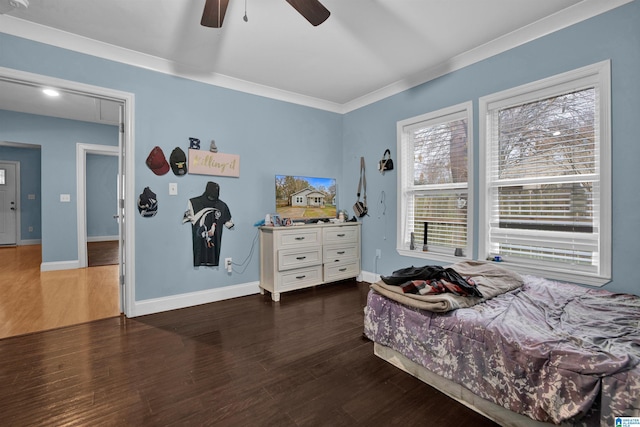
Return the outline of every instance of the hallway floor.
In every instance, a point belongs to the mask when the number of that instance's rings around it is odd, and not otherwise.
[[[20,335],[72,325],[110,317],[119,316],[118,265],[112,265],[70,270],[40,272],[41,245],[28,245],[24,246],[0,248],[0,339],[12,336]]]

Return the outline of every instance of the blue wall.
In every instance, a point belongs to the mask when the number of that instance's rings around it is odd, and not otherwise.
[[[387,274],[400,267],[429,264],[423,260],[399,256],[396,251],[396,172],[380,175],[374,168],[386,147],[396,154],[396,122],[408,118],[472,99],[474,107],[474,153],[478,153],[479,146],[478,101],[479,97],[611,58],[612,76],[613,198],[613,280],[605,289],[640,294],[640,284],[633,279],[640,254],[640,240],[637,223],[640,206],[640,191],[635,190],[635,183],[640,182],[640,168],[636,165],[639,159],[640,111],[640,2],[634,2],[627,5],[449,74],[345,115],[344,122],[344,182],[357,183],[357,158],[364,154],[369,168],[368,181],[369,199],[374,201],[372,216],[364,220],[362,249],[364,270],[374,271],[375,248],[381,248],[382,256],[378,263],[378,273]],[[377,202],[382,192],[386,195],[386,215],[381,215],[381,204]],[[475,253],[477,254],[478,211],[475,210]],[[478,182],[478,161],[476,157],[474,181]],[[474,193],[477,201],[479,191],[476,186]]]
[[[129,92],[135,94],[135,195],[127,195],[135,201],[146,185],[158,194],[159,210],[154,218],[136,217],[136,301],[238,284],[254,282],[259,278],[258,258],[255,254],[243,274],[228,275],[223,268],[193,267],[190,224],[182,224],[182,218],[189,198],[201,195],[208,181],[216,181],[221,187],[220,199],[228,204],[236,226],[233,230],[223,230],[222,257],[232,257],[237,264],[249,255],[257,231],[253,224],[275,209],[274,174],[285,174],[336,177],[341,192],[342,115],[337,114],[217,87],[93,57],[0,33],[0,66],[36,73]],[[240,155],[241,166],[239,178],[192,175],[177,177],[170,172],[163,176],[156,176],[145,166],[145,159],[154,146],[159,145],[167,156],[176,145],[188,149],[188,137],[200,138],[206,148],[210,139],[215,139],[220,152]],[[51,230],[51,241],[61,243],[60,253],[70,255],[76,234],[75,230],[65,237],[62,232]],[[58,197],[61,189],[47,189],[43,187],[43,210],[48,197]],[[168,184],[178,182],[178,196],[168,196]],[[65,218],[75,218],[75,212],[61,212]],[[43,215],[43,242],[48,238]],[[71,193],[75,199],[75,190],[65,188],[64,192]],[[48,155],[43,145],[43,159]]]
[[[9,146],[0,146],[0,160],[16,161],[20,162],[20,188],[21,192],[20,205],[20,215],[21,227],[19,239],[22,241],[37,241],[41,239],[41,150],[38,148],[25,148]],[[28,195],[33,195],[35,198],[29,199]],[[29,227],[32,227],[32,231],[29,231]],[[4,139],[0,135],[0,140]],[[0,111],[1,118],[2,111]]]
[[[477,112],[477,98],[483,95],[606,59],[612,58],[613,85],[614,188],[640,179],[635,163],[640,157],[640,144],[636,144],[640,111],[637,73],[640,68],[640,5],[635,2],[620,8],[345,115],[323,111],[204,84],[78,53],[11,36],[0,34],[0,66],[130,92],[135,95],[135,195],[126,195],[132,201],[147,185],[158,194],[160,212],[153,218],[136,217],[136,301],[257,281],[259,276],[258,260],[255,254],[243,274],[228,275],[222,268],[193,268],[190,225],[180,223],[189,198],[202,194],[208,180],[221,185],[220,198],[228,204],[237,227],[233,230],[224,230],[221,256],[240,262],[249,255],[256,233],[253,224],[274,208],[274,174],[280,174],[337,177],[339,207],[350,209],[355,199],[360,155],[365,156],[368,167],[368,194],[372,215],[363,220],[363,270],[374,271],[374,250],[380,247],[382,255],[377,271],[383,273],[423,261],[398,256],[395,250],[396,228],[396,172],[379,175],[375,166],[386,148],[391,148],[395,157],[396,121],[471,99]],[[177,177],[171,173],[156,177],[143,162],[155,144],[161,146],[167,156],[176,145],[188,149],[188,137],[200,138],[206,148],[210,139],[215,139],[220,152],[241,155],[240,178],[213,177],[193,175]],[[639,194],[614,190],[614,282],[607,288],[639,293],[635,284],[630,280],[640,247],[634,221],[640,208]],[[53,242],[59,242],[66,257],[73,252],[64,242],[75,239],[75,231],[47,230],[43,215],[43,240],[50,234]],[[64,179],[59,187],[43,188],[43,207],[58,204],[54,199],[62,192],[74,194],[76,188]],[[178,196],[168,196],[168,184],[178,182]],[[43,176],[54,173],[54,162],[45,168],[43,160]],[[59,209],[59,217],[75,218],[75,213]],[[43,146],[43,159],[55,153]],[[477,153],[478,135],[475,123],[475,149]],[[379,202],[384,190],[386,206]]]
[[[74,261],[78,259],[77,242],[76,175],[75,159],[77,143],[105,145],[117,145],[118,141],[117,127],[6,111],[0,109],[0,141],[41,145],[41,215],[42,262]],[[71,194],[71,203],[60,202],[60,194]]]

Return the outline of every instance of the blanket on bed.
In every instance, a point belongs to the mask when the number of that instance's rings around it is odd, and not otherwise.
[[[469,277],[475,282],[483,297],[463,296],[447,293],[431,295],[405,294],[399,286],[389,285],[381,280],[371,285],[372,289],[389,298],[412,307],[437,312],[445,312],[460,308],[472,306],[506,292],[514,290],[521,286],[523,282],[522,277],[518,274],[497,266],[495,262],[475,261],[468,260],[448,266],[462,276]]]
[[[365,335],[374,341],[394,349],[430,371],[463,385],[477,395],[499,405],[537,420],[559,424],[565,421],[577,426],[613,426],[615,417],[640,417],[640,297],[571,285],[530,276],[521,276],[526,281],[521,287],[471,307],[443,313],[436,313],[407,306],[370,291],[365,312]]]

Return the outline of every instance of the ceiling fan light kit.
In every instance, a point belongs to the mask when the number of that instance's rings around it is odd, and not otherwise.
[[[330,15],[330,11],[323,6],[318,0],[286,0],[291,6],[314,26],[317,26],[327,20]],[[206,0],[201,21],[202,26],[217,28],[221,28],[227,8],[229,0]],[[245,13],[243,19],[246,23],[248,21],[246,10],[246,0],[245,3]],[[28,1],[26,0],[8,0],[11,1]]]

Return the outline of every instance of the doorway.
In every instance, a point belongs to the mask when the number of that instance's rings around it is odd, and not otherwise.
[[[86,156],[86,168],[85,180],[86,184],[85,195],[87,234],[87,267],[107,265],[117,265],[119,261],[119,237],[117,208],[118,160],[117,155],[109,155],[95,154],[89,152]]]
[[[87,193],[90,188],[87,186],[88,174],[88,156],[113,157],[117,158],[120,151],[118,147],[114,146],[109,146],[89,144],[77,144],[76,148],[77,166],[77,199],[78,243],[78,255],[80,268],[89,267],[89,252],[88,247],[89,243],[88,222],[88,214],[93,195]],[[111,216],[111,220],[115,222],[116,226],[116,234],[115,238],[118,246],[116,254],[116,260],[118,260],[119,245],[121,240],[120,235],[119,226],[121,222],[118,213],[118,188],[121,177],[118,173],[116,177],[106,176],[106,183],[103,183],[109,188],[102,192],[106,194],[110,192],[112,183],[114,188],[113,194],[114,198],[112,206],[103,208],[107,216]],[[113,252],[113,244],[106,244],[102,245],[109,252]],[[107,200],[107,205],[111,204],[111,200]],[[111,178],[115,179],[110,183]]]
[[[113,148],[118,159],[119,169],[118,177],[133,176],[134,130],[134,95],[129,93],[31,73],[0,67],[0,82],[3,86],[2,98],[9,95],[5,85],[10,85],[18,90],[38,91],[43,87],[54,87],[64,94],[88,99],[101,104],[115,104],[119,106],[118,119],[118,146]],[[121,312],[128,316],[133,316],[135,293],[133,276],[134,256],[135,252],[134,221],[123,221],[126,216],[133,218],[135,214],[135,203],[127,200],[123,194],[135,194],[133,180],[125,181],[121,178],[118,182],[118,194],[117,213],[120,224],[118,237],[120,253],[118,278]],[[78,247],[78,265],[86,259],[86,242]],[[33,112],[23,110],[19,112],[59,117],[57,112]],[[35,99],[31,98],[35,110],[43,106]],[[28,95],[21,95],[22,101],[30,99]],[[83,193],[78,192],[77,199],[81,198]],[[30,102],[20,102],[22,107]],[[125,274],[125,264],[128,268]],[[76,185],[80,185],[79,179]],[[78,199],[77,204],[81,206]],[[83,120],[79,118],[73,120]]]

